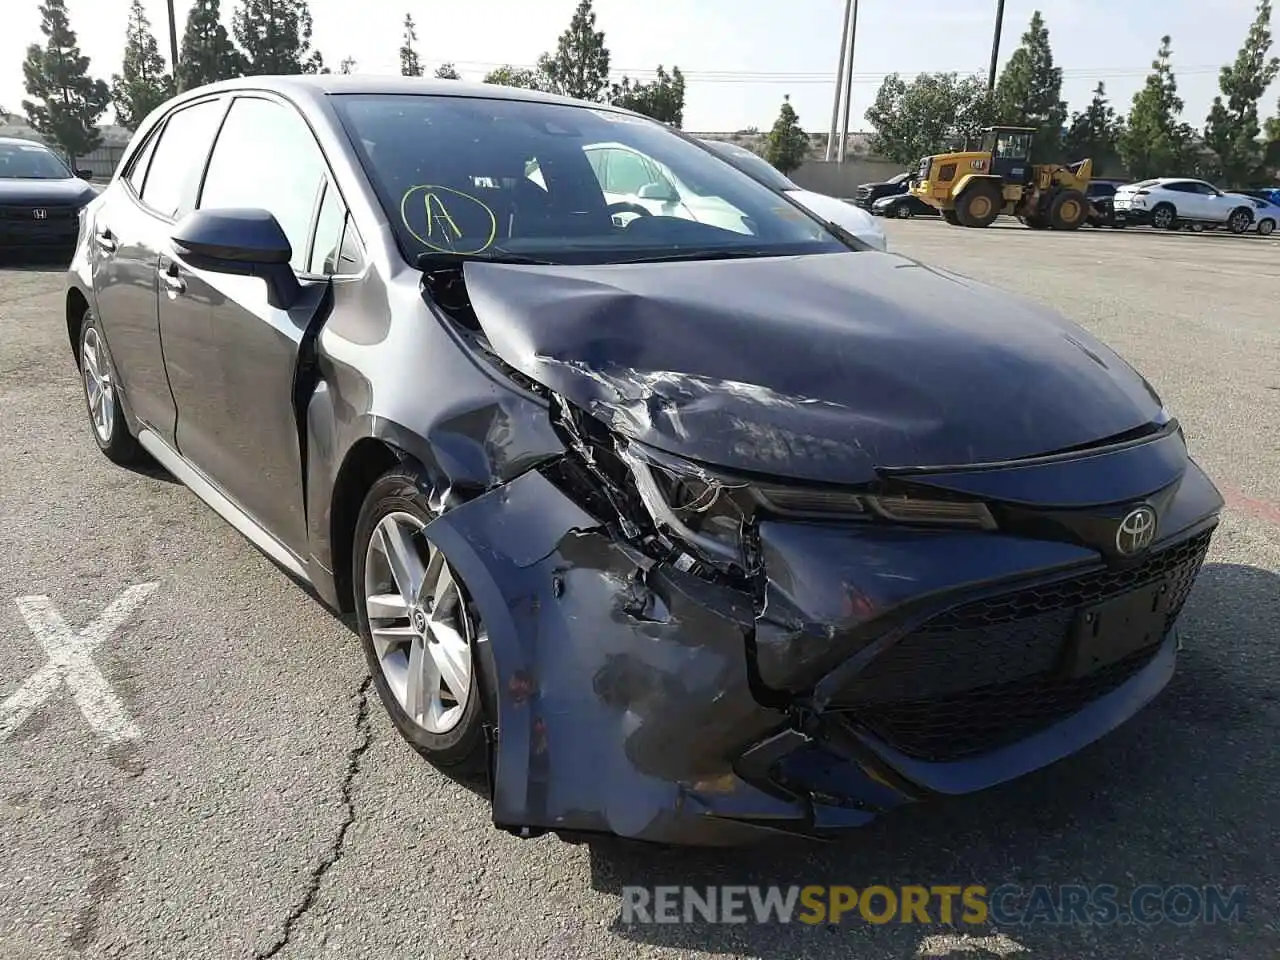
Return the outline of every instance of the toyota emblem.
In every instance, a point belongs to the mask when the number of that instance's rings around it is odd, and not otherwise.
[[[37,208],[32,211],[34,219],[39,220],[47,219],[47,210],[39,208]]]
[[[1154,542],[1157,525],[1157,515],[1153,508],[1144,505],[1136,508],[1130,512],[1120,521],[1116,533],[1115,541],[1117,552],[1124,557],[1134,557],[1145,551]]]

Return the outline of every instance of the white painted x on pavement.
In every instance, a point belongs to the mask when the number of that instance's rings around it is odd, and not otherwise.
[[[140,737],[140,731],[91,657],[92,651],[103,643],[159,586],[153,582],[131,587],[122,592],[91,624],[76,634],[68,627],[47,596],[29,596],[15,599],[21,614],[48,657],[49,661],[0,704],[0,742],[6,740],[65,684],[91,727],[103,740],[112,743]]]

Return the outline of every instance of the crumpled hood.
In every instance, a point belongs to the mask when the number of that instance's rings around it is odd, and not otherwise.
[[[728,468],[818,481],[855,482],[869,479],[878,467],[951,465],[1018,459],[1094,442],[1159,419],[1160,404],[1143,379],[1107,347],[1057,314],[987,286],[892,254],[853,252],[800,257],[596,266],[521,266],[468,262],[464,273],[473,308],[493,349],[505,362],[633,439],[688,458]]]

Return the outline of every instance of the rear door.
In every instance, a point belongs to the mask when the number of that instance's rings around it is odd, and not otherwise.
[[[336,271],[347,209],[331,183],[325,159],[306,122],[291,104],[264,95],[235,96],[213,147],[197,208],[260,208],[274,214],[293,249],[292,265],[303,287],[299,301],[286,311],[267,304],[266,285],[260,278],[224,274],[194,268],[170,249],[161,260],[160,314],[168,375],[177,409],[176,441],[179,451],[251,517],[297,554],[306,546],[301,454],[294,394],[295,374],[302,338],[327,306],[327,275]],[[316,236],[317,222],[325,235]]]
[[[94,218],[90,258],[98,315],[109,346],[119,382],[132,413],[168,442],[172,444],[176,411],[165,372],[158,319],[157,264],[161,251],[166,248],[173,221],[193,209],[203,163],[226,104],[216,97],[183,106],[172,113],[131,157],[122,177],[109,188]]]

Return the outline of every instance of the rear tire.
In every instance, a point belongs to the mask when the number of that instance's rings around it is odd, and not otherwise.
[[[99,322],[91,310],[85,310],[81,324],[79,353],[82,387],[85,397],[92,435],[102,453],[115,464],[132,467],[144,461],[147,456],[130,431],[119,394],[117,376]]]
[[[375,690],[401,736],[428,761],[466,780],[481,779],[487,771],[486,714],[492,713],[491,686],[483,675],[477,647],[484,628],[467,589],[442,552],[425,538],[422,531],[436,515],[424,490],[427,485],[417,471],[401,466],[380,477],[369,490],[357,521],[353,554],[352,583],[360,637]]]
[[[959,222],[966,227],[985,228],[996,220],[1001,211],[1003,200],[999,192],[992,186],[985,184],[978,184],[966,190],[957,201],[956,212]]]
[[[1275,221],[1269,219],[1265,219],[1258,224],[1257,232],[1262,236],[1268,236],[1274,232],[1276,226]]]
[[[1054,230],[1071,231],[1079,229],[1088,216],[1089,205],[1085,197],[1080,191],[1068,189],[1058,193],[1051,199],[1048,216],[1049,224]]]
[[[1040,230],[1048,229],[1049,223],[1037,214],[1026,214],[1020,219],[1029,229]]]
[[[1172,204],[1166,203],[1159,203],[1151,212],[1151,225],[1157,229],[1174,230],[1178,229],[1176,210]]]
[[[942,210],[941,215],[945,221],[947,223],[951,225],[960,225],[960,221],[955,211],[953,210]]]

